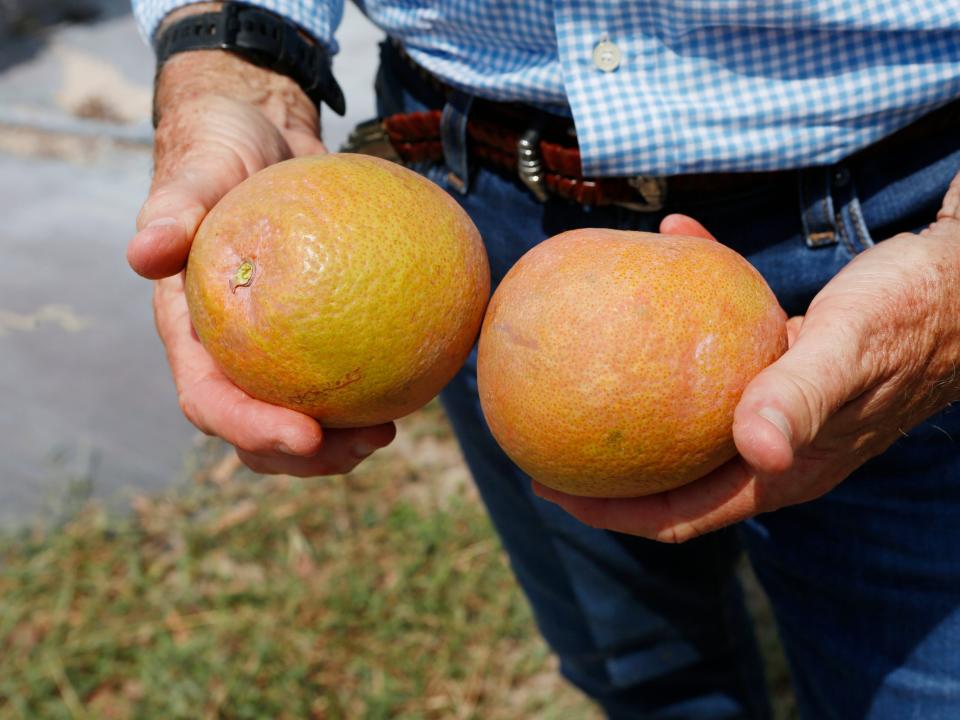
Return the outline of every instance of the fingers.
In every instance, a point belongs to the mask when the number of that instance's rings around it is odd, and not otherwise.
[[[625,499],[588,498],[568,495],[546,487],[534,481],[533,490],[540,497],[557,504],[581,521],[591,526],[643,537],[658,541],[675,543],[682,542],[750,517],[765,509],[760,506],[756,475],[736,458],[700,480],[673,490],[649,496]]]
[[[145,277],[157,279],[175,274],[183,268],[194,236],[204,217],[226,192],[247,177],[247,170],[242,160],[226,146],[210,146],[203,150],[196,150],[186,158],[175,159],[158,152],[156,181],[137,218],[137,233],[128,245],[127,259],[133,269]]]
[[[313,477],[348,473],[376,450],[389,444],[396,436],[396,429],[393,423],[353,430],[325,430],[323,444],[315,456],[301,457],[280,453],[269,453],[257,454],[238,449],[237,454],[248,467],[261,474],[283,474],[301,477]]]
[[[316,420],[300,413],[256,400],[232,384],[219,370],[192,331],[181,276],[158,281],[155,296],[158,329],[166,347],[182,410],[189,420],[203,432],[220,437],[236,447],[241,460],[256,472],[289,474],[302,477],[346,473],[375,451],[391,442],[397,433],[393,423],[352,430],[322,430]]]
[[[324,436],[317,421],[303,414],[254,399],[232,384],[220,371],[192,332],[181,275],[157,282],[154,302],[158,330],[166,348],[182,409],[187,418],[203,432],[221,437],[234,446],[249,453],[279,453],[310,457],[320,451]]]
[[[315,132],[291,129],[284,133],[284,137],[288,144],[293,155],[297,157],[326,154],[328,152],[326,147],[322,141],[318,138]]]
[[[678,214],[670,214],[663,218],[660,225],[660,232],[664,234],[673,235],[678,235],[703,238],[716,241],[716,239],[704,226],[694,219],[684,215]]]
[[[174,179],[152,191],[141,211],[137,223],[138,231],[127,247],[127,262],[139,274],[152,280],[174,275],[184,267],[194,235],[202,220],[222,194],[214,183],[199,185],[196,178],[183,177]],[[204,174],[197,176],[202,181]]]

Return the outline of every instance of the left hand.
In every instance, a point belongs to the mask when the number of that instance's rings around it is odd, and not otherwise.
[[[589,525],[667,542],[681,542],[761,513],[818,498],[833,488],[867,460],[879,454],[911,428],[960,397],[960,175],[954,181],[936,221],[920,234],[900,234],[863,252],[831,280],[812,301],[805,316],[791,318],[788,324],[789,350],[746,387],[734,414],[733,434],[739,456],[695,482],[657,495],[625,499],[584,498],[561,493],[534,482],[534,491]],[[693,219],[676,215],[663,219],[661,233],[711,236]]]

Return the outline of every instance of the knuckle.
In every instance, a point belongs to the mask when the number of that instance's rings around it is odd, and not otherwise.
[[[198,430],[207,435],[213,435],[210,431],[200,420],[200,415],[195,400],[190,393],[183,391],[178,394],[178,401],[179,407],[182,413]]]

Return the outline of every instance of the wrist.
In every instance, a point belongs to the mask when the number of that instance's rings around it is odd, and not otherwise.
[[[165,63],[156,80],[154,98],[154,123],[158,126],[166,114],[193,101],[208,97],[218,96],[250,105],[261,111],[280,130],[297,129],[319,133],[319,114],[317,108],[295,81],[286,76],[250,63],[231,53],[219,50],[204,50],[179,54]]]
[[[165,62],[156,77],[154,96],[154,125],[158,126],[164,115],[186,104],[208,97],[219,96],[255,107],[280,130],[295,129],[319,134],[319,113],[315,104],[291,77],[247,61],[238,55],[225,50],[207,49],[176,54]],[[193,4],[177,9],[165,17],[158,30],[160,34],[173,23],[188,16],[218,11],[224,2],[204,2]]]

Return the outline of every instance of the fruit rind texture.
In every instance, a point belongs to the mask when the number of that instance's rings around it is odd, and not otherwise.
[[[592,229],[562,233],[532,248],[507,274],[491,299],[481,333],[478,356],[478,385],[483,412],[496,441],[520,468],[543,484],[570,494],[597,497],[631,497],[651,494],[683,485],[708,473],[736,455],[732,435],[733,412],[747,383],[787,349],[786,317],[763,278],[741,255],[719,243],[699,238]]]
[[[198,337],[225,375],[250,396],[316,417],[325,427],[362,427],[389,421],[414,411],[434,397],[462,366],[477,336],[489,294],[490,274],[482,239],[468,216],[444,190],[406,168],[370,156],[334,154],[294,159],[268,167],[234,188],[210,211],[196,234],[186,270],[185,287],[191,318]]]

